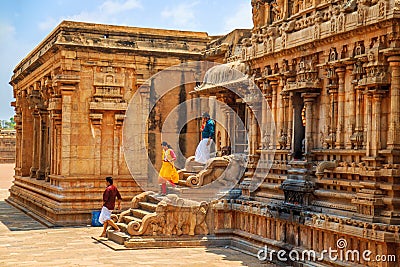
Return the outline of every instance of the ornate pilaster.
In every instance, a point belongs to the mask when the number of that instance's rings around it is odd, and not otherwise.
[[[345,146],[346,149],[352,149],[352,142],[351,138],[354,133],[355,125],[356,107],[355,102],[356,104],[356,99],[355,95],[354,85],[353,81],[355,80],[355,73],[353,73],[353,65],[347,65],[346,68],[346,72],[350,77],[349,88],[350,86],[349,90],[346,90],[346,97],[347,95],[346,104],[346,112],[344,113],[348,114],[347,119],[346,131]]]
[[[355,130],[354,134],[350,138],[353,145],[355,149],[362,149],[364,141],[363,118],[362,113],[363,115],[363,104],[364,100],[363,91],[363,87],[359,86],[356,86],[355,91],[356,89],[356,123]]]
[[[305,127],[305,136],[304,153],[305,157],[307,160],[311,160],[310,155],[311,151],[313,147],[313,131],[312,133],[313,125],[313,110],[312,108],[316,98],[319,94],[320,93],[304,93],[303,92],[302,97],[304,101],[305,109],[305,116],[306,120]]]
[[[101,141],[102,124],[103,114],[99,113],[91,113],[90,116],[92,131],[93,136],[95,141],[94,142],[94,174],[96,175],[100,175],[101,173]]]
[[[365,99],[366,109],[365,118],[366,126],[364,130],[365,131],[364,136],[366,136],[365,145],[366,152],[366,156],[369,157],[371,156],[371,150],[372,134],[372,94],[370,91],[366,91],[365,94],[366,95]]]
[[[30,170],[30,177],[33,178],[37,178],[37,171],[39,167],[39,140],[40,132],[39,134],[40,128],[40,118],[38,110],[35,109],[32,113],[33,119],[33,137],[32,158],[32,162]]]
[[[40,116],[40,125],[39,150],[39,168],[37,172],[37,179],[42,180],[46,179],[45,178],[46,173],[47,153],[47,144],[48,134],[47,126],[48,128],[47,121],[48,114],[47,110],[42,110],[39,112]]]
[[[283,116],[282,120],[283,122],[282,127],[281,134],[278,141],[281,149],[286,149],[286,148],[288,145],[288,124],[289,98],[289,93],[283,90],[281,93],[282,99],[282,103],[283,107],[282,108]]]
[[[372,156],[377,157],[379,151],[382,147],[381,132],[381,125],[382,111],[381,107],[382,101],[383,98],[385,93],[384,91],[378,91],[380,90],[373,92],[373,98],[374,102],[373,107],[373,115],[372,134],[371,132],[373,142],[371,142]]]
[[[341,67],[337,67],[335,71],[336,71],[338,78],[338,84],[337,105],[337,116],[336,133],[336,137],[335,148],[339,149],[344,148],[344,117],[345,91],[344,82],[345,72],[345,68]]]
[[[113,166],[112,171],[114,176],[118,175],[119,173],[120,166],[120,162],[122,162],[122,156],[120,152],[120,148],[122,141],[121,139],[122,135],[122,127],[125,115],[123,114],[115,114],[114,116],[115,122],[114,120],[113,147]]]
[[[330,96],[330,121],[328,129],[328,135],[326,139],[324,141],[326,149],[327,148],[332,148],[335,146],[336,138],[336,134],[338,107],[337,101],[338,93],[338,79],[337,74],[334,67],[330,66],[327,69],[327,75],[326,75],[328,82],[327,86],[328,92]]]
[[[388,140],[387,144],[389,149],[400,149],[400,55],[396,55],[392,56],[388,56],[388,60],[391,71],[391,76],[390,97],[390,111]]]
[[[274,131],[279,130],[278,126],[279,122],[277,116],[278,112],[277,93],[279,82],[278,80],[271,80],[270,83],[272,90],[272,105],[271,107],[272,117],[275,123],[275,127]],[[272,143],[273,146],[275,146],[278,144]],[[270,133],[273,135],[274,135],[274,133]],[[273,142],[272,139],[271,142]]]

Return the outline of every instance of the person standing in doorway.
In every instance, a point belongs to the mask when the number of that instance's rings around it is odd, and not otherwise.
[[[115,206],[116,198],[117,200],[117,209],[120,210],[121,208],[121,196],[117,188],[113,183],[113,178],[111,177],[106,177],[106,180],[107,186],[103,194],[103,204],[101,212],[99,218],[99,222],[104,225],[103,226],[103,231],[100,237],[106,237],[107,226],[111,226],[116,232],[120,231],[120,229],[114,222],[111,218],[112,210],[114,210]]]
[[[210,152],[211,144],[213,140],[215,131],[215,124],[214,120],[211,119],[209,114],[205,111],[202,115],[202,124],[204,127],[202,126],[201,135],[202,139],[198,145],[196,149],[195,156],[195,161],[205,164],[210,157]]]

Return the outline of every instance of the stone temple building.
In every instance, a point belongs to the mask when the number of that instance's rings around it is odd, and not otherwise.
[[[68,22],[63,22],[16,67],[11,83],[14,88],[17,129],[17,148],[15,181],[8,201],[25,207],[40,216],[56,224],[69,224],[87,221],[91,209],[98,205],[105,175],[114,175],[127,197],[141,192],[128,172],[121,153],[121,129],[127,104],[134,91],[151,75],[176,63],[201,60],[223,63],[229,68],[240,70],[259,87],[268,106],[252,95],[249,84],[240,79],[227,79],[226,68],[215,66],[206,71],[204,83],[186,85],[179,95],[217,99],[232,108],[216,115],[210,106],[201,108],[225,123],[226,127],[216,126],[216,148],[219,155],[233,151],[246,156],[247,167],[234,190],[224,198],[199,206],[195,216],[203,214],[205,218],[186,221],[177,215],[169,220],[168,200],[158,202],[151,199],[151,195],[143,193],[135,197],[129,210],[118,218],[118,222],[125,226],[129,237],[113,238],[128,246],[135,246],[134,236],[173,236],[178,240],[184,236],[207,235],[209,239],[255,253],[265,246],[276,251],[316,252],[319,256],[329,249],[362,253],[369,250],[372,258],[382,255],[392,260],[378,262],[361,257],[322,257],[318,260],[304,259],[285,263],[291,266],[377,266],[397,266],[393,259],[400,257],[400,6],[397,0],[336,1],[252,0],[253,30],[235,30],[224,36],[210,37],[205,33],[170,31]],[[225,157],[216,157],[204,166],[191,166],[190,160],[180,173],[183,186],[200,186],[212,181],[211,177],[224,164]],[[247,134],[236,131],[232,119],[232,109],[243,121]],[[192,123],[184,138],[198,141],[198,124]],[[158,141],[158,126],[149,129],[149,147]],[[262,126],[274,119],[275,129],[269,133],[262,132]],[[260,162],[270,163],[270,172],[257,172]],[[193,142],[186,142],[186,157],[194,154]],[[151,97],[151,88],[142,92],[144,106]],[[261,183],[254,191],[248,188],[253,179],[261,179]],[[227,86],[241,90],[246,97],[235,96]],[[166,112],[166,105],[160,105],[157,115]],[[186,232],[180,228],[187,223],[190,229]],[[262,119],[257,121],[254,114],[259,111]],[[180,215],[194,212],[182,209]],[[266,115],[269,106],[272,117]],[[166,226],[165,219],[174,227]]]
[[[15,144],[16,137],[15,133],[15,130],[4,129],[0,129],[0,163],[14,163],[15,161],[15,151],[16,153]]]

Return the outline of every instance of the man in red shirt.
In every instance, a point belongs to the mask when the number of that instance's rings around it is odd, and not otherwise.
[[[112,210],[114,209],[115,205],[116,198],[118,199],[117,202],[118,204],[117,209],[120,210],[121,208],[121,196],[116,186],[113,185],[113,178],[111,177],[106,177],[107,187],[103,194],[103,205],[99,218],[99,222],[103,224],[104,224],[103,231],[100,237],[106,237],[106,235],[107,227],[110,226],[114,228],[116,232],[120,231],[120,229],[114,222],[111,218]]]

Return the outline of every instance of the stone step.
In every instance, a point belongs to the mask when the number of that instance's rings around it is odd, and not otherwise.
[[[147,201],[146,202],[148,203],[157,204],[161,201],[155,197],[151,195],[148,195],[147,197]]]
[[[138,217],[134,216],[124,216],[124,222],[125,224],[129,224],[129,222],[134,221],[136,221],[140,223],[142,222],[142,219]]]
[[[149,214],[153,213],[154,212],[145,211],[147,210],[137,209],[131,209],[131,211],[133,215],[133,217],[137,217],[138,218],[143,219],[143,217]]]
[[[155,212],[157,205],[156,203],[146,202],[139,202],[139,204],[141,208],[142,209],[149,212]]]
[[[186,184],[186,180],[179,180],[177,184],[180,186],[186,186],[184,187],[188,186]]]

